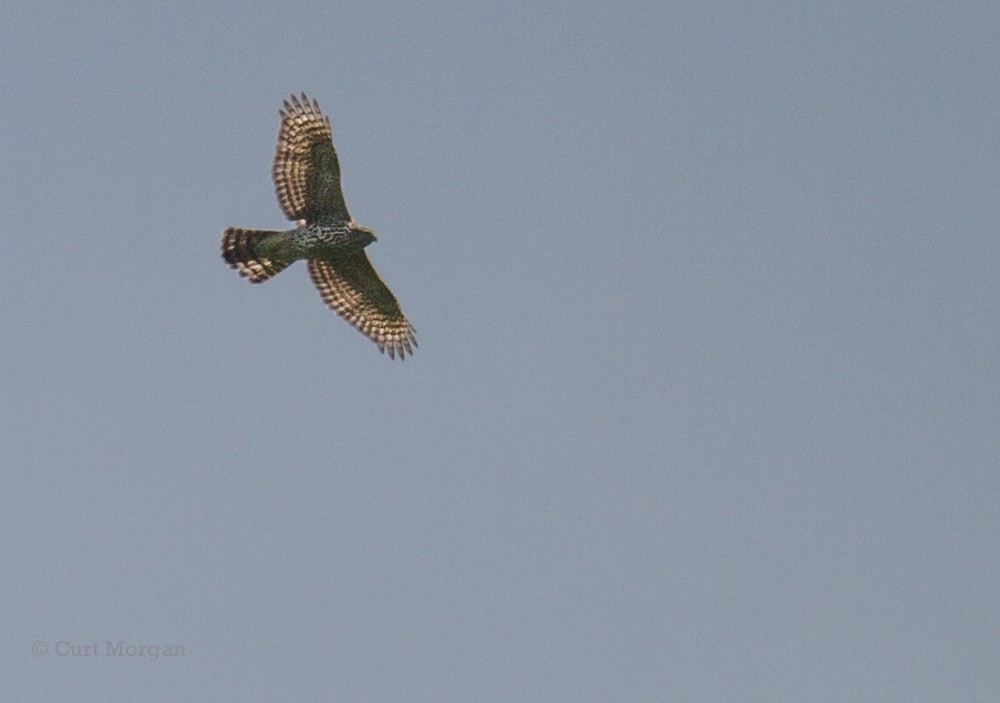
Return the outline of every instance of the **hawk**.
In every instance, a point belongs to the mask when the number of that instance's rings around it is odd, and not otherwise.
[[[302,94],[284,101],[272,174],[278,199],[286,217],[297,225],[294,229],[279,231],[254,230],[230,227],[224,231],[221,244],[222,256],[229,265],[253,283],[261,283],[276,275],[298,259],[305,259],[311,279],[327,305],[375,343],[382,353],[403,358],[417,347],[414,328],[408,321],[394,296],[375,271],[363,249],[377,238],[373,231],[357,224],[349,213],[341,188],[340,169],[329,120],[321,111],[317,102]]]

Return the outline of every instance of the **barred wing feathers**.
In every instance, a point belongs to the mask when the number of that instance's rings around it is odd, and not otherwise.
[[[314,284],[327,305],[373,341],[383,353],[387,352],[392,359],[398,354],[402,358],[412,353],[417,344],[414,329],[403,313],[394,295],[378,276],[364,251],[360,250],[331,260],[308,260],[308,269]]]
[[[284,108],[280,110],[281,120],[272,174],[279,202],[288,220],[313,222],[328,220],[351,220],[342,191],[339,161],[332,140],[332,133],[329,119],[323,115],[315,99],[311,102],[303,92],[300,99],[294,96],[284,102]]]

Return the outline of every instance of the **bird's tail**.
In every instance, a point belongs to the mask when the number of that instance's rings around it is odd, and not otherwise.
[[[237,269],[240,275],[248,278],[252,283],[259,283],[267,280],[280,272],[292,263],[291,261],[269,258],[259,254],[258,246],[264,238],[275,235],[280,235],[282,232],[272,231],[251,230],[236,228],[227,228],[223,234],[221,246],[222,255],[231,268]]]

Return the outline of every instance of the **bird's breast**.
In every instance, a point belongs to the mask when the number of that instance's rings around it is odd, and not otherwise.
[[[371,237],[350,227],[348,223],[310,223],[297,228],[292,235],[295,244],[305,258],[320,258],[326,255],[364,248],[371,241]]]

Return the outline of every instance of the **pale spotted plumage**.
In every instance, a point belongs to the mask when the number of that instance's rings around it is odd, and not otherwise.
[[[284,102],[276,152],[272,170],[277,197],[286,216],[299,224],[294,230],[270,231],[229,228],[223,232],[222,257],[242,275],[255,283],[266,281],[299,259],[307,259],[310,276],[327,305],[377,344],[383,353],[403,358],[417,347],[414,329],[402,312],[394,296],[375,271],[363,248],[376,239],[374,233],[356,224],[350,216],[341,190],[339,161],[333,145],[329,120],[321,112],[318,103],[302,95]]]

